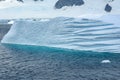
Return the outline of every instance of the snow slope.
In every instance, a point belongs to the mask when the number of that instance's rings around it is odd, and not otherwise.
[[[109,0],[97,0],[93,1],[89,0],[84,0],[84,5],[78,6],[71,6],[65,7],[67,6],[60,8],[62,9],[57,9],[56,10],[55,5],[58,0],[52,0],[36,1],[36,2],[32,0],[24,0],[24,3],[19,2],[15,0],[7,0],[5,1],[1,1],[0,4],[0,19],[3,18],[39,18],[37,17],[44,18],[50,18],[63,16],[66,17],[93,17],[97,15],[97,16],[99,15],[100,16],[104,14],[120,14],[120,4],[119,6],[120,1],[118,0],[114,0],[113,2],[109,2]],[[108,13],[104,10],[107,3],[109,3],[112,8],[112,11],[109,13]]]

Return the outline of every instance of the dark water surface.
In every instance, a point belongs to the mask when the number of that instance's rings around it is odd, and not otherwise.
[[[108,53],[102,53],[86,51],[76,51],[68,50],[70,51],[64,50],[60,50],[43,47],[32,46],[12,45],[12,49],[10,46],[1,45],[0,43],[0,80],[120,80],[120,54]],[[1,39],[4,35],[4,34],[10,29],[6,28],[3,34],[2,30],[3,31],[0,25],[0,37]],[[111,63],[106,63],[102,64],[101,61],[106,59],[111,61]]]

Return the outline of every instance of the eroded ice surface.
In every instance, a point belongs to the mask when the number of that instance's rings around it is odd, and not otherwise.
[[[72,18],[68,18],[62,17],[51,19],[48,21],[43,22],[37,21],[16,21],[13,25],[10,30],[5,36],[1,42],[3,43],[12,44],[31,45],[43,46],[59,48],[63,48],[77,50],[87,50],[101,52],[109,52],[120,53],[120,25],[119,15],[111,15],[107,16],[104,16],[98,19],[94,20],[90,19]]]

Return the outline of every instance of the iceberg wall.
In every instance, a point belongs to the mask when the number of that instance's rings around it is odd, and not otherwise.
[[[112,16],[108,15],[110,16],[104,16],[96,20],[90,19],[73,18],[61,17],[51,19],[47,21],[24,21],[26,20],[20,21],[16,21],[13,25],[10,30],[4,37],[1,42],[1,43],[8,44],[13,44],[28,45],[32,45],[43,46],[61,48],[71,49],[78,50],[87,50],[101,52],[109,52],[120,53],[120,22],[119,18],[120,16]],[[112,18],[113,20],[110,19]]]

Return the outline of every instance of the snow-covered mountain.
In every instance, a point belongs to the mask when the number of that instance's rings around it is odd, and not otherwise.
[[[120,12],[120,4],[119,6],[120,0],[97,0],[93,1],[89,0],[0,0],[0,18],[20,18],[37,17],[41,17],[39,18],[47,17],[47,18],[63,16],[68,17],[79,17],[83,16],[82,17],[87,15],[87,17],[93,17],[92,15],[96,16],[101,15],[108,13],[113,14],[119,14]]]
[[[76,5],[74,6],[79,6],[84,4],[84,1],[82,0],[55,0],[56,2],[54,5],[55,8],[59,9],[65,6],[71,6]],[[16,2],[29,3],[33,3],[46,2],[47,0],[0,0],[3,2],[8,2],[12,4],[12,3]],[[52,4],[53,2],[53,0],[51,1],[49,0]],[[46,4],[48,4],[47,2]]]

